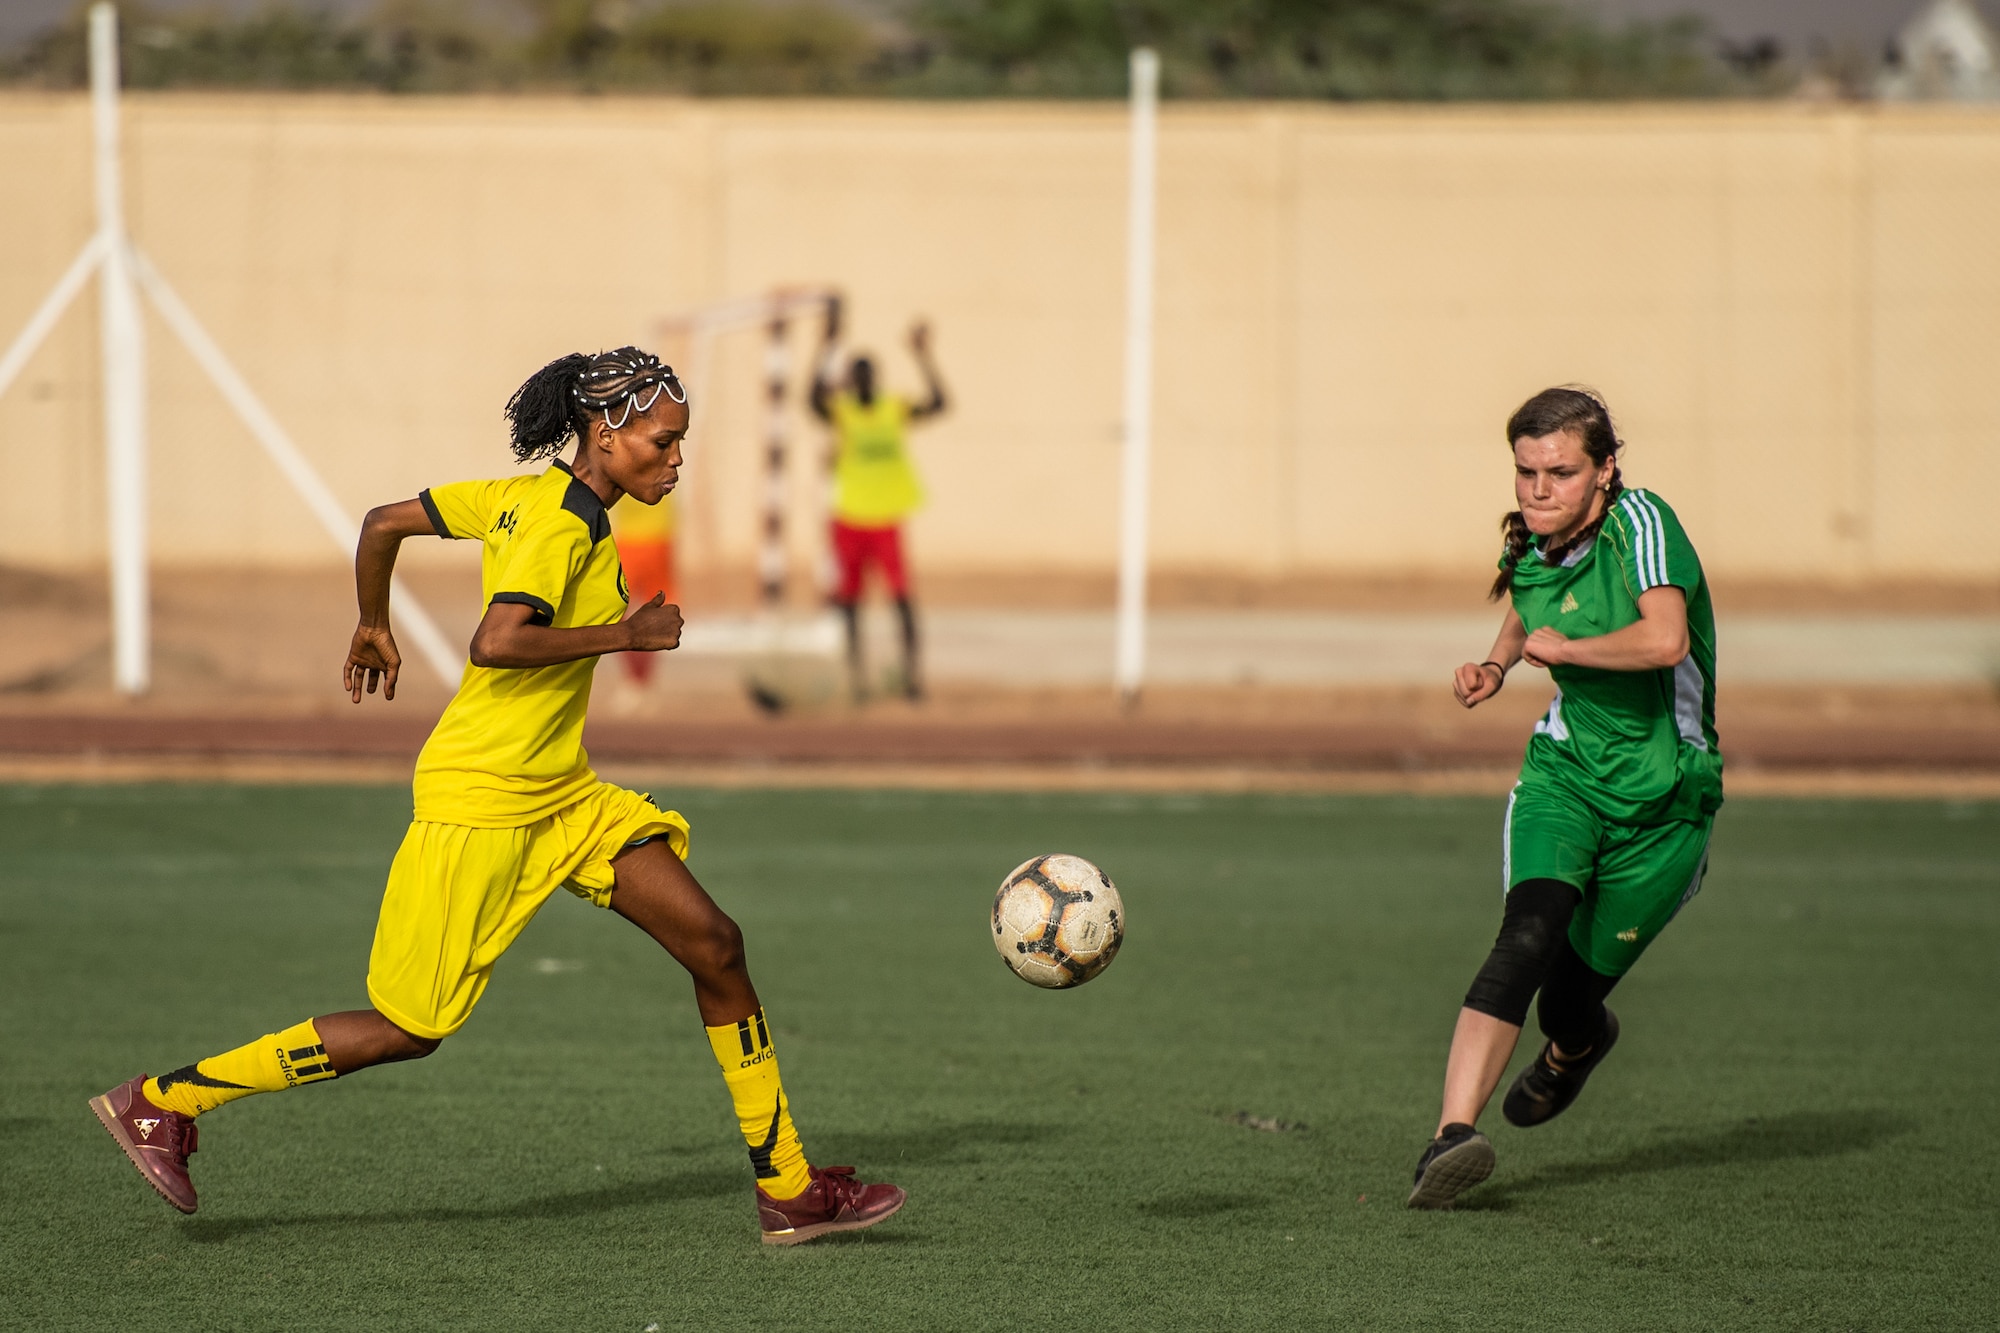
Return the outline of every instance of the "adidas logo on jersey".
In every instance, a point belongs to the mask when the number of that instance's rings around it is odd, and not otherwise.
[[[1560,606],[1560,612],[1566,614],[1578,610],[1579,606],[1572,592],[1566,594],[1564,599]]]

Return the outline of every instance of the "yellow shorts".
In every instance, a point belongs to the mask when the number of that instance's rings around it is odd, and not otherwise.
[[[582,798],[533,824],[510,828],[480,828],[429,822],[412,823],[391,867],[371,952],[366,989],[375,1008],[402,1029],[421,1037],[444,1038],[465,1024],[487,984],[492,968],[558,885],[608,908],[613,888],[612,858],[635,842],[663,835],[676,856],[686,859],[690,826],[678,812],[659,810],[648,797],[601,782]]]

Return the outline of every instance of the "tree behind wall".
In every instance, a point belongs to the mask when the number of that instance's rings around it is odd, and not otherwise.
[[[1537,0],[908,0],[908,7],[880,18],[821,0],[525,0],[514,24],[461,0],[384,0],[362,17],[344,20],[308,3],[274,3],[246,15],[122,6],[126,77],[133,87],[363,88],[402,92],[551,88],[749,95],[1118,96],[1125,90],[1127,51],[1142,42],[1162,50],[1168,96],[1417,99],[1686,96],[1750,90],[1711,54],[1692,22],[1612,28]],[[77,87],[85,80],[82,11],[0,61],[0,78],[18,84]]]
[[[1069,95],[1112,95],[1124,89],[1126,51],[1143,43],[1162,50],[1166,91],[1178,95],[1395,99],[1614,97],[1705,94],[1722,91],[1727,79],[1703,47],[1699,26],[1690,22],[1608,28],[1564,9],[1518,0],[918,0],[912,24],[937,42],[937,57],[917,78],[931,85]]]

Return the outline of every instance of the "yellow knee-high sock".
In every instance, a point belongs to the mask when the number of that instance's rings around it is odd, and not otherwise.
[[[811,1185],[807,1161],[782,1090],[777,1060],[762,1008],[740,1022],[705,1028],[729,1090],[759,1186],[774,1199],[793,1199]]]
[[[311,1019],[241,1047],[146,1081],[142,1093],[157,1106],[194,1117],[226,1102],[255,1093],[277,1091],[337,1076]]]

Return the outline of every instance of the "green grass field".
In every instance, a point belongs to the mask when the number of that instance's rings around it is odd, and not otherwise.
[[[1433,1123],[1444,1047],[1461,993],[1498,924],[1497,800],[692,792],[676,802],[695,822],[693,867],[745,927],[808,1150],[909,1187],[907,1210],[879,1230],[783,1252],[758,1246],[745,1158],[682,973],[620,919],[560,893],[506,959],[473,1022],[430,1060],[224,1108],[202,1122],[199,1216],[176,1215],[144,1186],[85,1107],[87,1097],[143,1069],[155,1073],[322,1011],[357,1006],[380,883],[409,807],[397,790],[164,786],[0,790],[0,1324],[10,1328],[759,1329],[1968,1329],[2000,1323],[1998,1170],[1987,1137],[2000,1099],[2000,804],[1737,801],[1721,817],[1707,889],[1614,997],[1626,1037],[1573,1112],[1531,1133],[1490,1117],[1500,1171],[1449,1216],[1405,1211],[1410,1169]],[[1039,993],[1006,973],[985,937],[991,889],[1020,859],[1056,849],[1093,857],[1121,883],[1131,928],[1117,965],[1077,993]],[[1240,1110],[1305,1126],[1268,1133],[1227,1119]]]

